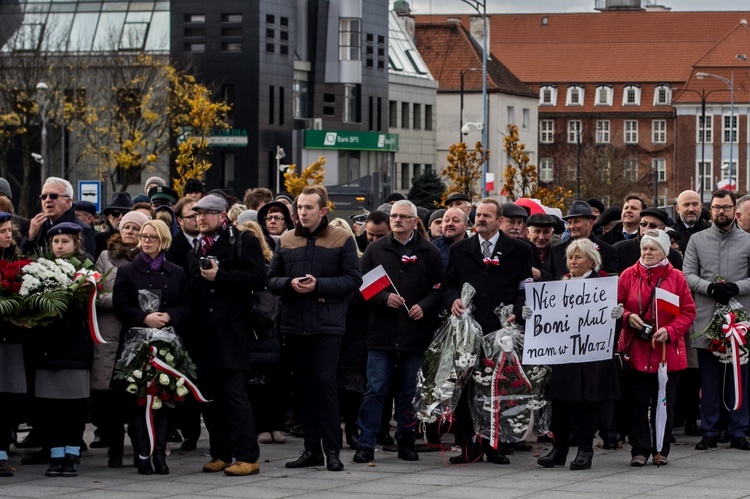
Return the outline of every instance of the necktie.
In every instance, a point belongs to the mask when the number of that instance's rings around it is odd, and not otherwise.
[[[484,258],[489,258],[491,255],[490,249],[491,243],[491,241],[485,241],[481,243],[483,247],[482,251],[482,254]]]

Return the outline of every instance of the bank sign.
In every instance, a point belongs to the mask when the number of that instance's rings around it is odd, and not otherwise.
[[[348,131],[304,130],[304,149],[358,150],[375,151],[398,152],[398,135],[389,133]]]
[[[223,130],[214,130],[206,139],[209,145],[216,147],[244,147],[248,145],[248,140],[247,131],[243,129],[227,129]],[[192,127],[183,127],[183,133],[177,137],[177,142],[180,143],[184,142],[188,137],[192,136]]]

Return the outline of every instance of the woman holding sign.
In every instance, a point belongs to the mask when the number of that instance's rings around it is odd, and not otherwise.
[[[618,346],[627,361],[629,369],[626,373],[628,390],[626,406],[630,411],[628,437],[632,447],[631,456],[631,466],[641,467],[645,465],[650,454],[656,456],[654,428],[656,424],[655,415],[658,399],[658,367],[661,362],[666,361],[668,377],[666,388],[666,403],[667,415],[659,464],[667,464],[679,373],[688,367],[684,338],[695,318],[695,305],[686,280],[681,271],[674,269],[667,259],[670,246],[669,236],[663,230],[649,230],[641,239],[641,259],[623,272],[618,283],[618,301],[624,304],[624,323]]]
[[[619,387],[615,365],[612,359],[580,363],[559,364],[552,366],[550,384],[547,399],[552,402],[552,416],[550,425],[554,438],[554,446],[551,452],[539,458],[537,464],[548,468],[565,464],[569,449],[571,423],[578,422],[579,443],[577,456],[570,464],[570,470],[590,469],[593,456],[593,443],[597,422],[597,408],[599,403],[619,398]],[[600,275],[601,258],[595,245],[588,239],[576,239],[566,248],[566,261],[569,272],[562,279],[586,279],[606,276],[606,272]],[[611,316],[616,319],[622,315],[622,309],[619,305],[612,308]],[[533,311],[525,306],[523,312],[524,319],[532,316]]]

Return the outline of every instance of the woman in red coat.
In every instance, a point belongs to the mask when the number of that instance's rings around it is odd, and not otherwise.
[[[674,269],[666,257],[670,247],[670,237],[663,230],[650,230],[641,239],[641,257],[638,262],[621,273],[618,284],[618,301],[624,305],[623,328],[617,348],[628,358],[627,383],[629,387],[625,406],[629,408],[629,441],[631,445],[631,466],[645,466],[649,455],[655,455],[655,438],[649,420],[655,421],[655,413],[658,402],[658,367],[665,351],[668,375],[666,390],[667,418],[660,463],[667,465],[679,373],[688,367],[684,337],[695,318],[695,305],[685,278],[681,271]],[[678,296],[680,313],[676,316],[663,309],[656,310],[655,287]]]

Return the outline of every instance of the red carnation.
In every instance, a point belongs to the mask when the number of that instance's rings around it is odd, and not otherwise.
[[[164,401],[167,401],[171,399],[171,397],[169,393],[163,392],[159,394],[159,398]]]
[[[148,385],[146,389],[146,393],[149,395],[157,395],[159,392],[158,388],[154,385]]]
[[[146,399],[141,397],[137,399],[137,405],[140,406],[145,406],[146,404]]]
[[[511,387],[515,388],[519,388],[524,386],[525,384],[522,380],[518,379],[519,380],[513,380],[515,381],[511,382]]]
[[[727,349],[727,347],[723,345],[721,347],[720,345],[717,349],[718,352],[724,354],[722,353],[726,353]]]
[[[186,397],[182,396],[178,396],[176,394],[173,398],[174,402],[178,402],[177,403],[184,401]]]

